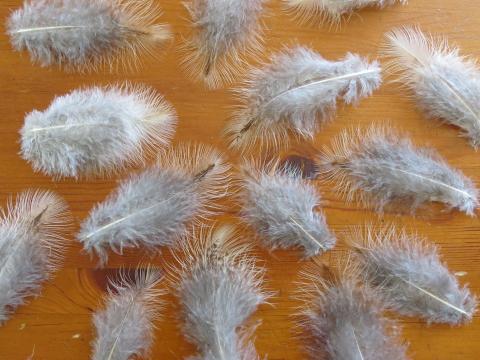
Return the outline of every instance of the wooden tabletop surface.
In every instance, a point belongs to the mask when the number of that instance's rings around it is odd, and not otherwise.
[[[228,89],[209,91],[200,84],[192,83],[179,66],[180,56],[177,50],[183,36],[189,36],[188,14],[179,0],[164,0],[159,2],[164,11],[161,21],[172,25],[176,39],[157,60],[146,58],[141,70],[135,73],[69,74],[53,68],[42,68],[31,64],[27,53],[13,52],[3,30],[0,37],[0,204],[4,205],[8,197],[28,188],[52,189],[63,195],[70,205],[78,225],[95,203],[101,201],[115,186],[118,179],[84,181],[55,181],[34,171],[19,155],[19,133],[25,114],[34,109],[45,109],[54,97],[81,86],[105,84],[126,80],[148,84],[162,93],[176,107],[180,121],[174,141],[195,140],[212,144],[226,151],[221,132],[236,101]],[[41,295],[18,309],[14,315],[0,330],[0,360],[24,360],[34,352],[34,359],[48,360],[89,359],[94,334],[91,320],[93,312],[101,307],[107,278],[122,266],[134,266],[142,255],[137,252],[129,252],[123,256],[112,256],[107,269],[95,269],[96,262],[83,253],[72,237],[72,245],[65,265],[50,283],[45,284]],[[447,36],[453,44],[459,45],[465,54],[480,56],[480,7],[477,0],[411,0],[407,6],[396,6],[380,11],[372,9],[362,11],[336,30],[300,25],[281,9],[281,0],[270,1],[265,19],[267,49],[263,53],[265,58],[285,45],[300,44],[308,45],[329,59],[338,59],[350,51],[375,59],[385,32],[394,27],[408,24],[420,25],[423,30]],[[480,157],[458,133],[456,129],[425,118],[416,108],[406,92],[387,82],[374,95],[361,101],[358,107],[340,107],[337,118],[314,139],[317,145],[327,144],[330,138],[345,128],[354,125],[364,127],[373,122],[389,124],[408,133],[416,144],[436,148],[449,162],[480,183]],[[442,254],[452,270],[466,272],[460,281],[469,283],[473,291],[480,294],[480,224],[478,218],[471,218],[457,212],[444,212],[437,207],[428,215],[419,217],[386,215],[382,218],[353,204],[346,204],[327,186],[318,184],[329,225],[337,234],[356,224],[391,222],[414,230],[439,245]],[[291,298],[302,263],[296,251],[281,251],[271,254],[258,250],[267,270],[267,287],[278,292],[271,305],[262,306],[253,318],[262,321],[255,334],[258,352],[272,360],[295,360],[304,358],[300,341],[293,336],[294,323],[291,316],[298,304]],[[416,360],[478,359],[480,352],[480,322],[478,317],[470,324],[456,328],[440,325],[429,326],[414,318],[399,318],[403,328],[402,336],[410,344],[409,355]],[[175,315],[175,298],[167,294],[163,320],[159,321],[151,359],[182,359],[194,353],[194,348],[181,337]],[[22,0],[2,0],[0,4],[0,19],[6,19],[10,12],[21,5]],[[159,265],[170,260],[168,256],[158,256],[151,261]],[[341,242],[334,251],[345,249]]]

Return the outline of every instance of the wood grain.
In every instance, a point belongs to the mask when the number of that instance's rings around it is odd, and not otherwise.
[[[192,84],[179,66],[180,58],[176,50],[183,36],[188,36],[189,30],[186,11],[179,0],[165,0],[160,2],[164,10],[163,20],[173,25],[176,40],[158,60],[145,59],[143,69],[137,73],[99,74],[71,74],[31,65],[27,54],[13,52],[5,35],[0,35],[0,203],[4,204],[8,197],[27,188],[53,189],[63,195],[70,204],[78,224],[96,202],[101,201],[116,184],[117,179],[74,182],[70,181],[55,181],[34,172],[19,156],[18,132],[28,111],[47,107],[53,97],[80,86],[127,80],[149,84],[165,95],[177,109],[180,119],[176,140],[199,140],[226,149],[220,135],[235,100],[228,90],[208,91],[200,84]],[[7,324],[0,328],[0,360],[25,360],[35,348],[34,360],[89,359],[92,333],[91,314],[102,305],[106,276],[122,265],[134,265],[141,255],[131,252],[122,257],[114,255],[106,271],[95,270],[95,265],[73,241],[66,264],[53,281],[45,285],[42,295],[21,307]],[[480,56],[480,8],[477,0],[411,0],[409,6],[388,8],[383,11],[367,10],[354,17],[337,31],[299,25],[281,10],[280,1],[271,1],[265,21],[267,28],[265,57],[286,45],[298,43],[309,45],[331,60],[341,57],[348,51],[376,57],[383,33],[393,27],[408,24],[419,24],[424,30],[444,35],[462,48],[464,53]],[[454,128],[424,119],[404,92],[394,85],[386,84],[373,96],[363,101],[357,108],[347,107],[340,109],[336,120],[325,128],[314,140],[317,145],[327,144],[330,138],[347,126],[366,126],[372,122],[391,124],[409,133],[418,145],[434,147],[453,165],[459,168],[478,182],[480,178],[480,158]],[[439,245],[446,261],[453,270],[468,272],[462,281],[469,282],[474,292],[480,293],[480,226],[478,218],[469,218],[457,212],[445,213],[435,208],[431,214],[414,219],[408,216],[387,216],[380,218],[372,213],[344,203],[326,186],[318,185],[322,193],[329,225],[339,234],[350,226],[371,221],[378,223],[391,221],[417,231]],[[272,360],[295,360],[304,358],[300,342],[291,334],[294,327],[291,316],[298,304],[291,297],[301,264],[297,253],[284,251],[271,254],[259,251],[268,271],[268,287],[278,292],[271,306],[263,306],[255,315],[255,320],[263,321],[256,334],[258,352]],[[418,360],[477,359],[480,352],[480,322],[476,317],[473,323],[462,327],[428,326],[416,319],[400,319],[404,328],[403,336],[410,345],[409,355]],[[158,323],[157,338],[151,359],[182,359],[195,351],[178,332],[174,297],[167,296],[168,305],[163,320]],[[21,0],[2,0],[0,4],[0,18],[5,19],[11,10],[21,5]],[[167,257],[159,256],[152,261],[160,265],[171,260]]]

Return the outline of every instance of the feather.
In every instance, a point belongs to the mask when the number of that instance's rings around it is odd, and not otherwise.
[[[392,130],[375,126],[371,126],[367,131],[346,131],[333,140],[331,149],[325,149],[319,160],[321,172],[325,176],[336,183],[336,190],[340,192],[347,201],[358,200],[366,206],[374,206],[380,213],[386,206],[409,209],[412,213],[420,206],[424,205],[428,202],[441,202],[450,208],[454,208],[473,216],[475,210],[478,206],[478,191],[471,180],[459,171],[452,168],[433,150],[425,148],[415,148],[408,138],[403,138]]]
[[[473,147],[477,148],[480,144],[480,72],[475,60],[459,55],[459,49],[450,47],[445,39],[435,39],[422,33],[418,28],[400,28],[394,30],[386,35],[388,42],[384,50],[385,55],[390,59],[387,69],[398,76],[398,81],[406,86],[412,93],[418,105],[428,117],[441,120],[446,123],[453,125],[461,129],[464,136],[469,139]]]
[[[119,282],[110,282],[111,286],[104,310],[96,312],[93,317],[93,321],[96,331],[96,338],[93,343],[93,360],[128,360],[138,356],[146,357],[154,340],[154,321],[158,318],[162,303],[160,298],[164,292],[157,288],[163,277],[161,271],[148,267],[144,269],[137,269],[133,280],[124,271]]]
[[[225,131],[231,148],[247,150],[257,144],[279,148],[287,145],[289,132],[301,138],[313,138],[321,126],[335,115],[337,98],[341,98],[347,104],[356,104],[362,98],[370,95],[380,86],[381,78],[380,68],[377,62],[368,63],[366,60],[355,54],[347,54],[344,59],[336,62],[325,60],[322,56],[307,48],[295,47],[275,55],[269,65],[253,70],[243,88],[236,90],[241,103],[240,108],[234,113],[232,121]]]
[[[368,7],[374,7],[381,8],[393,5],[397,3],[406,4],[408,0],[323,0],[283,0],[284,6],[287,10],[292,12],[300,21],[305,22],[314,21],[327,22],[333,25],[340,23],[342,19],[349,18],[356,11]]]
[[[141,162],[144,150],[155,152],[162,146],[167,146],[173,135],[176,123],[176,114],[171,106],[150,87],[127,85],[122,86],[98,87],[76,90],[69,94],[55,99],[48,109],[42,112],[36,110],[27,115],[21,133],[21,156],[31,163],[34,169],[55,177],[77,177],[112,173],[124,168],[129,164]]]
[[[253,344],[250,339],[253,329],[245,327],[245,323],[259,305],[265,302],[269,295],[261,289],[265,270],[256,266],[255,260],[250,254],[250,245],[236,235],[232,227],[223,226],[216,229],[202,229],[197,232],[192,242],[185,244],[181,252],[175,254],[179,266],[171,265],[170,278],[182,308],[182,329],[187,339],[196,346],[200,354],[189,359],[194,360],[255,360],[259,359]]]
[[[134,175],[122,182],[118,188],[103,202],[97,205],[82,224],[77,238],[89,254],[99,255],[100,265],[104,265],[108,259],[108,249],[121,254],[125,248],[143,248],[151,252],[161,246],[175,246],[189,230],[190,225],[210,216],[217,209],[216,200],[226,195],[229,177],[228,173],[229,167],[215,149],[201,145],[182,145],[174,149],[166,150],[160,155],[156,164],[139,174]]]
[[[7,208],[7,214],[1,210],[0,227],[0,323],[6,322],[18,306],[23,305],[28,297],[38,295],[41,289],[41,284],[50,278],[61,265],[63,261],[66,246],[66,242],[62,235],[64,231],[70,224],[70,215],[66,202],[52,192],[46,191],[26,191],[17,196],[16,202],[10,201]]]
[[[382,316],[383,306],[377,295],[367,287],[359,286],[358,275],[350,266],[345,267],[342,274],[331,280],[321,279],[321,264],[317,261],[310,263],[302,273],[303,282],[300,286],[300,298],[303,302],[299,319],[301,338],[307,339],[306,349],[310,359],[341,360],[353,359],[387,360],[406,360],[406,346],[398,340],[399,330],[395,323]]]
[[[461,287],[455,277],[442,262],[435,245],[429,244],[423,239],[415,235],[409,235],[404,231],[397,231],[395,227],[391,226],[375,233],[372,227],[368,227],[363,233],[359,230],[352,233],[348,241],[356,251],[356,257],[359,262],[366,281],[376,288],[383,296],[391,308],[403,315],[421,317],[429,323],[446,323],[454,325],[470,321],[475,311],[477,301],[466,286]]]
[[[249,55],[254,56],[262,46],[261,36],[262,26],[259,20],[265,0],[190,0],[186,2],[186,7],[190,15],[193,29],[191,37],[185,40],[182,51],[185,55],[183,66],[192,77],[204,82],[210,88],[217,88],[224,83],[229,83],[237,76],[239,71],[246,63],[244,58]]]
[[[262,167],[256,166],[252,163],[246,163],[243,167],[243,187],[240,197],[242,205],[241,218],[256,231],[264,245],[273,250],[277,248],[285,249],[292,248],[303,248],[305,258],[314,256],[331,249],[335,245],[336,239],[329,229],[324,214],[316,210],[320,203],[320,197],[315,189],[310,183],[303,179],[299,171],[286,166],[278,166],[278,161]]]
[[[43,66],[59,65],[69,70],[89,71],[104,67],[114,68],[119,60],[125,68],[138,66],[140,55],[153,54],[156,48],[171,37],[169,26],[154,24],[161,12],[152,0],[38,0],[36,1],[25,1],[23,7],[13,12],[8,20],[7,29],[13,48],[18,51],[27,50],[30,54],[32,61]]]

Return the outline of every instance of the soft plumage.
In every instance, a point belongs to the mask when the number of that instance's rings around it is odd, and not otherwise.
[[[279,161],[259,167],[253,163],[246,163],[243,167],[243,179],[240,197],[242,205],[241,218],[256,231],[264,245],[270,249],[302,248],[305,257],[313,256],[324,252],[332,248],[336,241],[335,236],[330,232],[324,215],[320,208],[320,197],[314,187],[308,181],[303,179],[299,171],[286,166],[278,166]]]
[[[105,264],[108,259],[108,249],[120,254],[126,248],[141,247],[151,252],[161,246],[174,246],[185,235],[192,224],[208,217],[217,206],[216,200],[226,195],[229,177],[228,173],[229,167],[215,149],[201,145],[181,145],[173,149],[166,150],[160,155],[156,164],[140,173],[134,175],[123,181],[117,189],[103,202],[95,206],[83,223],[77,238],[83,245],[86,252],[99,256],[101,264]]]
[[[391,308],[404,315],[421,317],[429,323],[445,323],[456,325],[471,321],[477,304],[476,297],[472,295],[467,286],[460,286],[454,274],[450,272],[439,256],[436,246],[415,235],[410,235],[404,231],[398,231],[393,226],[377,231],[370,226],[364,231],[359,230],[352,233],[347,241],[354,247],[365,281],[374,286],[387,302]]]
[[[152,53],[171,36],[168,26],[156,24],[160,11],[152,0],[27,0],[22,7],[11,14],[7,24],[7,30],[14,48],[18,51],[28,50],[33,61],[43,66],[58,65],[68,69],[83,70],[96,70],[100,67],[108,67],[113,70],[119,60],[126,67],[137,67],[141,56]]]
[[[93,343],[93,353],[92,360],[128,360],[138,356],[145,357],[148,353],[153,342],[155,326],[154,321],[158,318],[162,303],[161,298],[163,291],[157,287],[162,279],[161,271],[148,267],[144,269],[139,268],[135,272],[134,278],[129,278],[126,272],[121,273],[120,281],[110,281],[109,295],[106,299],[105,309],[96,312],[93,317],[93,321],[96,331],[96,337]]]
[[[473,215],[479,204],[478,199],[478,191],[471,180],[459,171],[451,167],[433,150],[425,148],[416,148],[408,138],[404,138],[393,130],[375,126],[371,126],[368,130],[346,131],[334,139],[330,148],[325,148],[319,160],[322,175],[336,183],[336,190],[343,195],[347,201],[358,200],[367,206],[373,206],[378,211],[383,211],[387,206],[389,210],[400,211],[408,210],[412,212],[429,202],[439,202],[450,208],[454,208],[464,212],[469,215]]]
[[[139,163],[143,158],[143,153],[148,150],[157,151],[168,144],[174,133],[176,122],[176,115],[174,110],[163,98],[151,88],[140,85],[131,85],[127,84],[122,86],[96,87],[77,90],[55,99],[46,111],[34,111],[27,115],[21,132],[21,154],[24,159],[30,162],[35,170],[56,177],[76,177],[109,174],[125,167],[131,163]]]
[[[259,19],[262,13],[264,0],[188,0],[185,4],[190,15],[193,29],[191,36],[185,40],[183,48],[184,56],[183,65],[192,77],[203,81],[209,88],[217,88],[223,83],[227,83],[233,80],[245,63],[244,56],[249,55],[254,55],[261,46],[261,23]]]
[[[370,63],[356,54],[347,54],[344,59],[335,62],[326,60],[319,54],[305,47],[293,47],[273,56],[271,63],[252,70],[244,86],[236,91],[241,104],[234,114],[231,122],[225,131],[231,147],[245,151],[257,144],[275,147],[284,147],[288,141],[288,135],[292,134],[298,137],[312,139],[322,125],[334,116],[337,106],[337,100],[342,99],[345,104],[357,104],[360,99],[368,96],[381,85],[380,65],[375,61]]]
[[[15,202],[9,201],[6,214],[1,209],[0,230],[0,323],[6,321],[19,305],[24,304],[27,298],[40,292],[42,282],[50,278],[63,261],[66,245],[63,233],[70,223],[70,216],[66,202],[53,193],[46,191],[27,191],[20,194]]]
[[[269,296],[261,289],[265,269],[255,266],[255,260],[250,254],[250,245],[236,235],[231,227],[223,226],[216,229],[200,229],[194,237],[176,256],[178,264],[170,269],[172,285],[175,289],[181,305],[182,330],[188,340],[195,344],[200,354],[191,358],[193,360],[255,360],[259,358],[250,337],[253,329],[245,324],[248,319],[265,300]]]
[[[459,127],[476,149],[480,144],[480,71],[474,59],[461,56],[458,48],[450,47],[445,39],[435,39],[414,28],[400,28],[394,30],[386,35],[388,42],[384,50],[385,55],[390,59],[387,69],[398,77],[398,81],[406,86],[413,94],[418,105],[428,117]]]
[[[338,24],[341,20],[350,16],[356,11],[368,7],[374,7],[381,8],[399,3],[400,4],[406,4],[408,0],[283,0],[285,8],[289,11],[291,11],[302,21],[314,21],[327,22],[333,24]]]
[[[394,322],[382,317],[383,306],[377,295],[368,288],[360,285],[354,269],[346,267],[338,278],[329,280],[322,279],[321,264],[313,262],[302,272],[301,298],[304,302],[301,308],[300,320],[301,332],[301,337],[306,343],[306,348],[310,359],[341,360],[350,360],[354,359],[363,360],[406,360],[406,346],[396,338],[399,332]]]

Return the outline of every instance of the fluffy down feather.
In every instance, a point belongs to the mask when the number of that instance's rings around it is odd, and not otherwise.
[[[28,50],[33,61],[43,66],[57,65],[73,70],[94,70],[106,66],[113,70],[116,65],[116,60],[120,60],[125,67],[137,67],[140,55],[151,54],[157,47],[171,37],[168,26],[153,24],[161,13],[152,0],[38,0],[34,1],[26,0],[22,8],[13,12],[7,23],[7,30],[14,48],[18,51]]]
[[[120,185],[105,201],[97,205],[82,224],[77,239],[83,244],[85,251],[99,255],[101,266],[108,262],[108,249],[121,254],[124,248],[142,247],[150,251],[162,246],[174,246],[187,232],[191,224],[208,217],[216,208],[216,201],[227,193],[229,167],[218,152],[212,148],[201,145],[182,145],[175,149],[165,151],[159,157],[157,164],[139,174],[135,175],[124,181]]]
[[[374,206],[378,212],[388,206],[397,210],[404,208],[414,212],[419,206],[424,205],[428,202],[440,202],[451,208],[459,209],[469,215],[473,215],[475,210],[478,206],[478,191],[471,180],[465,176],[461,172],[450,167],[435,151],[425,148],[415,148],[409,139],[403,138],[391,130],[374,126],[371,126],[367,131],[346,131],[334,140],[330,149],[325,149],[319,161],[321,170],[325,176],[336,183],[336,189],[349,201],[357,199],[368,206]]]
[[[345,268],[340,278],[329,281],[321,278],[321,264],[313,262],[302,272],[303,282],[301,289],[301,297],[304,302],[300,317],[301,337],[308,340],[306,349],[310,359],[341,360],[362,359],[377,360],[407,360],[405,345],[401,344],[397,338],[399,331],[395,323],[382,316],[383,306],[376,295],[368,288],[360,286],[354,270],[349,267]]]
[[[237,360],[255,360],[259,359],[250,337],[253,329],[245,328],[245,323],[259,305],[265,302],[268,296],[261,288],[265,269],[256,266],[254,258],[249,255],[250,245],[237,237],[231,227],[224,226],[213,230],[200,229],[192,242],[185,245],[183,251],[176,254],[178,266],[171,269],[171,279],[182,307],[182,329],[188,340],[196,345],[200,353],[189,360],[216,360],[220,359]]]
[[[338,24],[341,20],[350,16],[356,11],[368,7],[376,7],[381,8],[399,3],[402,4],[406,4],[408,0],[283,0],[286,9],[293,12],[297,18],[304,22],[314,21],[327,22],[331,24]]]
[[[128,360],[136,356],[147,356],[154,339],[154,321],[158,318],[161,305],[160,297],[164,292],[157,287],[163,276],[159,270],[148,268],[136,270],[134,279],[129,278],[124,271],[119,282],[110,282],[111,286],[105,309],[94,313],[93,320],[97,336],[93,344],[93,353],[92,360]]]
[[[442,262],[435,246],[414,235],[409,235],[404,231],[397,231],[393,226],[377,232],[371,227],[362,233],[360,230],[353,233],[348,241],[356,249],[356,256],[360,264],[366,281],[375,287],[393,309],[404,315],[421,317],[429,323],[445,323],[456,325],[471,321],[476,307],[477,301],[466,286],[461,287],[455,277]]]
[[[329,229],[324,214],[319,210],[320,198],[315,189],[311,184],[304,180],[299,172],[288,167],[279,167],[277,162],[260,167],[248,162],[243,167],[243,187],[240,197],[242,204],[242,210],[241,215],[244,221],[251,225],[260,237],[264,245],[272,250],[278,248],[285,249],[295,247],[303,248],[305,257],[311,257],[329,250],[335,245],[336,239]]]
[[[131,163],[140,163],[144,150],[158,151],[161,146],[167,146],[174,132],[176,123],[176,115],[172,107],[150,87],[125,85],[104,88],[96,87],[73,91],[69,94],[55,99],[48,109],[42,112],[36,110],[27,115],[21,133],[21,156],[31,163],[34,169],[55,177],[75,177],[108,174],[124,168]]]
[[[295,47],[286,50],[274,56],[271,63],[261,68],[253,69],[243,88],[237,90],[241,104],[239,109],[234,113],[232,121],[225,131],[231,147],[245,151],[257,144],[276,148],[285,146],[290,133],[302,138],[313,138],[321,126],[335,115],[337,99],[341,98],[346,104],[356,104],[361,98],[369,96],[381,84],[381,72],[378,62],[369,63],[356,54],[347,54],[344,59],[336,62],[326,60],[319,54],[307,48]]]
[[[22,305],[29,296],[36,295],[40,292],[42,282],[47,281],[62,263],[64,255],[66,244],[62,234],[71,222],[67,204],[59,197],[52,192],[44,191],[27,191],[22,193],[17,197],[16,202],[10,201],[7,208],[7,215],[1,209],[0,230],[0,323],[5,322],[18,306]]]
[[[209,88],[217,88],[223,83],[231,82],[236,76],[245,63],[244,55],[254,55],[262,47],[260,18],[265,0],[187,0],[186,6],[191,18],[193,32],[190,38],[185,40],[183,51],[185,55],[183,65],[192,77],[203,81]]]
[[[398,81],[411,90],[418,105],[428,117],[441,120],[458,127],[463,131],[463,135],[469,139],[472,145],[476,148],[480,145],[480,72],[475,60],[460,56],[459,49],[450,47],[445,39],[434,39],[424,34],[420,30],[413,28],[401,28],[392,31],[386,35],[388,42],[384,51],[385,55],[391,59],[387,68],[393,73],[398,75]]]

